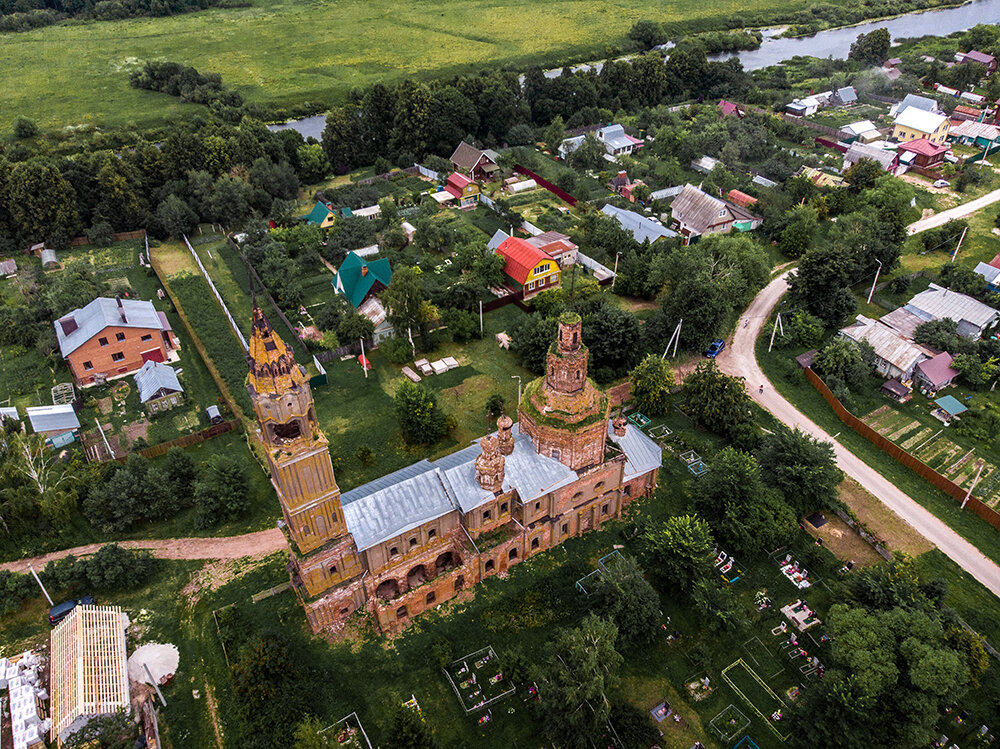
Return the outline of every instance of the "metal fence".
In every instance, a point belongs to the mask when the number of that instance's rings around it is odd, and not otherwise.
[[[199,257],[193,248],[186,235],[182,235],[184,242],[197,264],[203,276],[207,282],[225,314],[235,334],[245,351],[248,351],[248,345],[246,340],[212,280]]]
[[[415,166],[420,175],[436,181],[440,180],[440,174],[421,165],[415,163],[414,167]]]
[[[520,165],[515,165],[513,169],[515,173],[523,175],[535,180],[537,184],[552,193],[571,206],[575,207],[578,201],[576,198],[552,183],[524,167]]]
[[[1000,529],[1000,514],[974,497],[967,497],[967,490],[952,481],[884,437],[848,411],[821,379],[811,368],[805,368],[805,375],[810,382],[831,406],[840,420],[849,426],[856,432],[901,464],[911,469],[923,478],[957,501],[966,503],[966,507],[995,528]]]

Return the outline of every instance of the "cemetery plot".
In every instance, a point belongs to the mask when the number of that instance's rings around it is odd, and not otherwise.
[[[781,734],[775,726],[775,722],[781,719],[781,711],[786,705],[771,688],[741,658],[722,670],[722,677],[727,683],[767,724],[777,736],[783,740],[788,737]]]
[[[512,683],[506,680],[501,667],[501,663],[490,645],[453,662],[443,670],[457,697],[464,711],[468,714],[481,710],[513,694],[515,689]]]
[[[710,721],[710,726],[723,742],[730,743],[743,733],[750,726],[750,720],[738,709],[730,704],[721,712]]]

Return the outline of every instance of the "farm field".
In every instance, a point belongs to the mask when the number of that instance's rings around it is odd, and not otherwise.
[[[655,10],[638,0],[627,0],[611,5],[590,0],[514,0],[409,4],[404,9],[390,0],[355,0],[307,2],[288,0],[254,0],[251,7],[209,10],[169,17],[50,27],[24,33],[4,34],[0,52],[0,67],[6,72],[0,88],[0,129],[6,133],[17,114],[35,119],[43,129],[85,124],[101,126],[143,125],[196,111],[196,105],[181,105],[178,99],[128,87],[128,72],[146,59],[176,61],[222,75],[223,81],[251,101],[280,105],[313,103],[332,104],[354,88],[408,78],[432,78],[505,65],[557,64],[570,58],[601,57],[608,44],[619,44],[635,21],[645,18],[668,22],[672,33],[723,27],[726,17],[806,8],[806,0],[705,0],[676,0]]]

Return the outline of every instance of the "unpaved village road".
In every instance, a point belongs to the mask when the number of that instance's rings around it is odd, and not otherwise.
[[[787,290],[789,271],[776,278],[760,292],[742,318],[730,343],[717,359],[720,369],[728,374],[745,377],[748,392],[754,400],[788,426],[796,427],[815,438],[830,442],[833,446],[839,467],[955,562],[995,594],[1000,596],[1000,568],[943,522],[848,450],[800,412],[776,391],[760,369],[755,357],[755,342],[770,314]],[[743,328],[743,320],[748,318],[750,323]],[[758,390],[763,383],[764,389],[762,395]]]
[[[168,559],[195,560],[237,559],[243,557],[264,555],[286,548],[285,537],[278,528],[237,536],[217,538],[191,538],[127,541],[119,542],[121,546],[134,549],[149,549],[155,556]],[[84,556],[95,553],[102,544],[91,544],[46,554],[31,558],[0,564],[0,568],[16,572],[27,572],[29,563],[33,564],[37,572],[50,561],[61,559],[69,555]]]

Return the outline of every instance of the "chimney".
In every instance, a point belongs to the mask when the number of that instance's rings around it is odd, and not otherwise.
[[[362,277],[366,276],[368,272],[368,269],[366,265],[362,267],[361,272]]]
[[[618,173],[618,177],[627,179],[627,172],[624,170],[620,170]]]
[[[613,432],[616,436],[621,437],[625,436],[627,430],[628,422],[626,417],[619,413],[619,415],[612,421]]]
[[[507,456],[513,453],[514,447],[514,439],[511,431],[513,423],[510,417],[503,413],[497,421],[498,433],[497,437],[499,450],[502,455]]]
[[[58,320],[64,335],[68,335],[77,330],[78,326],[74,317],[71,315]]]
[[[118,310],[122,323],[127,323],[127,320],[122,301],[120,295],[116,295],[115,299],[116,299]]]
[[[482,488],[495,494],[501,492],[504,476],[505,457],[499,452],[498,438],[488,435],[480,439],[481,453],[475,461],[476,479]]]

